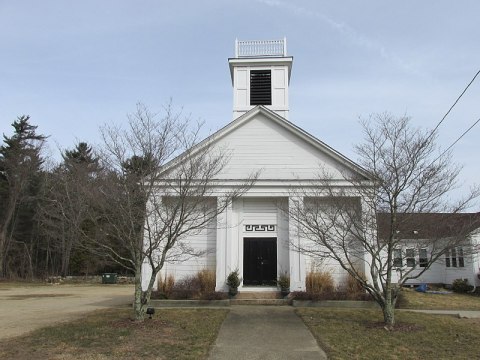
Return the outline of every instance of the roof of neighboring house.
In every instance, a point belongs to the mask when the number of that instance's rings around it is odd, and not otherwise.
[[[480,227],[480,212],[476,213],[406,213],[397,215],[398,232],[398,236],[405,239],[426,239],[443,238],[468,234]],[[379,237],[384,239],[388,237],[391,229],[390,220],[392,216],[388,213],[378,213],[377,217],[378,233]]]

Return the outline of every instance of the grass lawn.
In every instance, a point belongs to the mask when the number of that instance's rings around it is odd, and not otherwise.
[[[403,299],[399,304],[400,308],[411,309],[447,310],[480,310],[480,296],[465,294],[452,293],[448,294],[436,294],[416,292],[412,289],[402,289]]]
[[[26,335],[6,340],[0,341],[0,359],[164,359],[205,359],[216,337],[228,310],[204,309],[165,309],[157,310],[153,320],[147,319],[141,324],[131,320],[132,309],[110,309],[92,312],[79,320],[37,330]]]
[[[300,308],[296,311],[318,340],[320,345],[327,353],[329,359],[436,359],[480,359],[480,319],[460,319],[450,316],[421,314],[417,313],[401,312],[395,312],[398,329],[389,332],[385,330],[381,324],[383,318],[380,310],[352,309]]]

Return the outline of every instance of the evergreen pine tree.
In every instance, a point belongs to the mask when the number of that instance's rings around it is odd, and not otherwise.
[[[47,137],[36,133],[37,126],[31,125],[29,116],[20,116],[13,122],[14,134],[10,137],[4,136],[4,144],[0,146],[0,195],[3,205],[0,209],[0,275],[5,276],[10,273],[9,269],[24,270],[26,264],[32,274],[32,254],[34,235],[34,218],[38,200],[37,195],[40,184],[41,168],[43,161],[41,154],[42,147]],[[21,261],[27,257],[27,264]]]

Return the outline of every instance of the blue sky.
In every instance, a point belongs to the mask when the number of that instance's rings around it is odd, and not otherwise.
[[[417,126],[434,127],[480,67],[479,25],[480,1],[356,1],[208,0],[204,1],[50,0],[0,0],[0,133],[11,134],[11,123],[18,115],[29,114],[41,133],[49,135],[53,154],[58,146],[70,149],[77,141],[98,142],[98,126],[106,122],[123,122],[139,100],[156,112],[171,99],[177,108],[183,108],[184,113],[205,121],[205,132],[215,131],[232,119],[232,92],[227,58],[234,56],[234,40],[287,38],[289,55],[294,57],[290,91],[290,120],[354,160],[353,145],[362,139],[358,118],[385,111],[399,116],[408,114]],[[446,148],[480,116],[480,77],[473,84],[440,128],[439,142]],[[480,183],[480,123],[454,147],[454,159],[465,166],[461,178],[467,184]]]

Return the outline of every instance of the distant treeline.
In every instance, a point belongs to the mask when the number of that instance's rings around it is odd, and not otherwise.
[[[29,116],[20,116],[12,123],[13,135],[4,134],[0,150],[0,278],[45,278],[49,276],[88,275],[104,272],[116,272],[125,273],[124,267],[110,260],[107,253],[102,253],[101,249],[92,249],[86,238],[108,236],[104,231],[100,231],[97,220],[102,216],[95,213],[101,198],[98,191],[102,183],[112,176],[103,166],[99,156],[90,145],[84,142],[73,144],[71,149],[63,151],[61,161],[56,163],[45,157],[43,150],[48,137],[37,132],[37,126],[31,124]],[[109,242],[114,247],[114,239]]]

